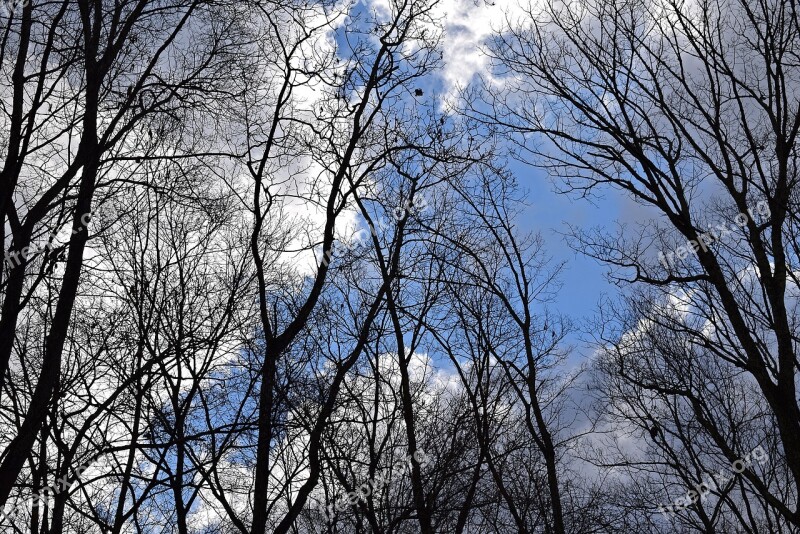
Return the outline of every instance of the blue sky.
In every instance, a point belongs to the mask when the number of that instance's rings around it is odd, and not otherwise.
[[[618,191],[606,190],[604,196],[593,202],[556,192],[552,181],[543,170],[512,160],[509,165],[521,188],[527,191],[528,207],[518,221],[521,232],[539,232],[545,241],[545,253],[555,263],[566,263],[560,279],[562,286],[551,308],[555,312],[567,315],[579,329],[582,323],[596,314],[601,297],[618,295],[620,288],[609,283],[604,275],[609,269],[595,260],[574,251],[567,242],[568,224],[587,229],[599,226],[613,229],[615,222],[633,222],[646,216],[646,210],[626,198]],[[424,100],[435,99],[441,107],[463,87],[474,81],[478,75],[491,77],[488,59],[481,51],[481,45],[502,23],[504,14],[512,14],[520,8],[507,0],[490,3],[471,0],[439,0],[445,31],[442,44],[444,69],[428,79],[420,80],[420,86],[425,92]],[[352,15],[367,15],[372,8],[382,9],[384,0],[357,0],[351,11]],[[588,354],[591,349],[581,342],[581,333],[578,329],[568,337],[568,342],[576,346],[575,361]],[[339,46],[347,47],[340,29],[334,35]]]
[[[567,262],[561,277],[562,287],[554,305],[559,311],[577,320],[593,313],[602,294],[614,291],[616,288],[608,283],[604,275],[608,269],[594,260],[574,251],[569,245],[566,236],[569,224],[585,228],[611,224],[620,217],[620,206],[613,194],[606,196],[598,206],[583,199],[574,199],[568,195],[555,192],[553,184],[544,171],[516,162],[511,167],[521,186],[528,190],[529,207],[519,222],[522,230],[540,233],[546,242],[546,254],[552,257],[554,263]]]

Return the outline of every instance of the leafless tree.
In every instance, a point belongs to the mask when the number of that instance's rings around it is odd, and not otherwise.
[[[615,346],[603,367],[608,375],[607,398],[613,398],[613,421],[624,420],[650,441],[652,455],[638,459],[638,476],[648,478],[650,459],[683,484],[701,473],[745,457],[755,443],[779,444],[767,468],[749,467],[736,480],[739,498],[732,502],[729,487],[719,489],[713,502],[702,500],[679,514],[684,528],[705,531],[788,531],[800,525],[797,497],[800,486],[800,413],[796,391],[797,333],[797,136],[800,125],[797,92],[798,15],[793,2],[756,3],[740,0],[689,4],[677,2],[549,2],[541,9],[533,9],[497,37],[489,49],[507,84],[484,101],[473,100],[472,110],[497,132],[513,135],[521,158],[549,170],[563,189],[588,197],[605,189],[618,190],[649,209],[653,219],[639,227],[622,227],[618,234],[576,232],[576,247],[614,267],[612,276],[621,283],[632,282],[638,289],[614,331],[595,330],[598,339]],[[656,497],[643,486],[640,507],[651,507]],[[654,507],[636,510],[645,518],[661,516]]]
[[[193,20],[211,16],[212,5],[199,1],[160,2],[143,0],[109,3],[100,1],[58,2],[23,2],[5,21],[2,45],[3,67],[11,84],[3,84],[5,144],[0,203],[6,259],[4,263],[2,316],[0,322],[0,382],[8,391],[12,355],[24,373],[32,374],[30,396],[17,406],[18,419],[5,444],[0,465],[0,503],[4,505],[47,417],[59,383],[65,345],[78,294],[90,228],[91,213],[109,184],[117,183],[128,170],[117,162],[140,163],[148,144],[156,143],[151,130],[148,141],[141,127],[149,117],[162,112],[180,121],[181,111],[201,81],[207,82],[206,89],[214,89],[213,81],[204,77],[214,69],[218,35],[211,24],[205,25],[209,32],[189,45],[184,34]],[[48,284],[52,297],[47,301],[53,312],[45,317],[41,332],[46,336],[38,366],[29,360],[14,334],[30,302],[44,289],[43,280],[55,271],[53,265],[63,261],[65,266]],[[56,250],[50,245],[53,233],[65,227],[71,231],[67,243]]]

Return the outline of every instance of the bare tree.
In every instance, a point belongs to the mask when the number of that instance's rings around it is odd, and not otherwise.
[[[268,71],[280,81],[265,106],[257,97],[257,86],[243,94],[240,119],[246,128],[247,171],[252,180],[250,209],[253,215],[251,248],[258,284],[260,333],[263,337],[263,361],[259,379],[258,426],[250,533],[261,534],[266,530],[270,507],[270,475],[274,440],[282,438],[280,424],[284,409],[275,394],[279,393],[278,372],[299,334],[303,331],[324,291],[334,251],[337,218],[352,204],[353,195],[385,162],[387,153],[403,149],[392,136],[391,116],[386,106],[410,95],[415,81],[438,63],[435,28],[425,28],[435,23],[430,14],[435,3],[392,2],[385,17],[376,14],[374,20],[350,20],[342,29],[352,59],[342,64],[335,49],[325,52],[315,48],[341,13],[328,13],[324,6],[318,4],[259,7],[258,20],[265,24],[254,31],[266,33],[254,42],[269,44],[263,53]],[[268,235],[282,232],[277,225],[292,206],[290,200],[299,196],[312,206],[318,206],[322,219],[319,238],[300,236],[296,247],[320,250],[321,256],[308,280],[304,298],[297,295],[291,286],[274,290],[269,276],[298,279],[296,270],[268,270],[282,253],[291,252],[292,238],[286,237],[289,247],[281,247]],[[310,475],[282,522],[275,526],[276,532],[286,532],[301,509],[318,476],[318,441],[326,415],[313,430],[309,461]],[[341,377],[337,376],[325,404],[334,404]],[[310,105],[303,98],[303,91],[316,91],[320,96]],[[344,371],[356,360],[362,349],[357,346]],[[364,325],[365,335],[376,312],[370,312]],[[382,289],[377,293],[376,306],[382,298]]]
[[[39,373],[19,424],[3,451],[0,466],[0,502],[4,505],[44,422],[60,378],[63,351],[80,284],[92,210],[98,191],[103,189],[117,157],[141,161],[136,141],[137,127],[145,117],[163,111],[177,116],[182,100],[191,94],[194,86],[211,68],[216,47],[212,38],[198,40],[190,51],[181,36],[192,18],[209,6],[200,1],[160,2],[140,0],[107,4],[101,1],[59,2],[26,2],[7,19],[2,46],[3,66],[13,73],[3,91],[11,101],[10,113],[3,113],[8,126],[8,140],[3,167],[0,206],[4,230],[11,229],[3,244],[7,247],[2,314],[0,318],[0,382],[3,386],[13,353],[29,373]],[[40,367],[31,367],[23,352],[15,349],[15,330],[21,313],[38,289],[51,263],[65,261],[52,301],[53,313],[48,319]],[[50,245],[53,233],[65,225],[71,230],[68,243],[54,256]],[[178,68],[169,56],[186,60]],[[25,73],[29,64],[36,69]]]
[[[623,321],[630,333],[616,332],[618,347],[625,347],[625,336],[646,336],[654,352],[645,362],[620,353],[605,366],[612,375],[609,394],[623,402],[627,390],[635,404],[658,396],[660,408],[643,406],[628,414],[630,423],[642,430],[645,423],[656,440],[665,424],[674,425],[669,445],[658,441],[659,456],[676,447],[681,451],[668,462],[676,476],[687,480],[685,457],[701,449],[729,465],[746,456],[752,443],[779,441],[781,454],[770,463],[771,470],[747,469],[741,474],[744,493],[755,492],[763,516],[750,517],[756,511],[726,508],[726,519],[702,500],[687,510],[694,528],[708,532],[736,525],[750,531],[800,525],[797,497],[800,486],[800,413],[796,391],[797,356],[796,263],[797,136],[800,125],[797,91],[798,14],[792,2],[760,4],[744,1],[686,3],[660,2],[550,2],[497,35],[490,49],[498,67],[505,69],[506,88],[472,109],[497,131],[513,134],[525,160],[548,169],[565,190],[589,196],[605,187],[618,190],[651,210],[654,220],[638,229],[623,227],[618,235],[577,233],[577,247],[615,267],[616,280],[650,288],[643,303],[630,307],[635,319]],[[719,379],[719,393],[711,393],[700,380]],[[712,469],[705,456],[690,463],[700,471]],[[716,405],[720,395],[733,395],[737,402]],[[755,415],[757,420],[744,432],[740,425]],[[714,493],[725,502],[729,488]],[[692,432],[677,432],[684,424],[694,427]],[[789,479],[789,493],[778,481]],[[676,410],[684,406],[691,416]]]

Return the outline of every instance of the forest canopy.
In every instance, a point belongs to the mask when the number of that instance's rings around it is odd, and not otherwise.
[[[800,400],[798,396],[800,281],[800,15],[793,0],[530,0],[526,2],[451,0],[4,0],[0,6],[0,408],[0,532],[40,534],[493,533],[800,533]],[[571,262],[552,243],[603,266],[609,289],[587,316],[577,316],[561,296]],[[585,211],[598,206],[612,223],[584,220],[540,226],[530,213],[563,197]],[[619,202],[636,207],[635,216],[613,215]],[[588,269],[576,275],[602,284]]]

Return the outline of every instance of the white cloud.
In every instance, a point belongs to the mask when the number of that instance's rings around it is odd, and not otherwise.
[[[443,49],[445,66],[442,75],[446,100],[450,99],[458,88],[465,86],[478,75],[489,75],[489,59],[483,51],[483,46],[493,33],[503,28],[507,20],[515,20],[523,11],[521,5],[514,0],[441,0],[440,7],[444,17],[444,34]]]

